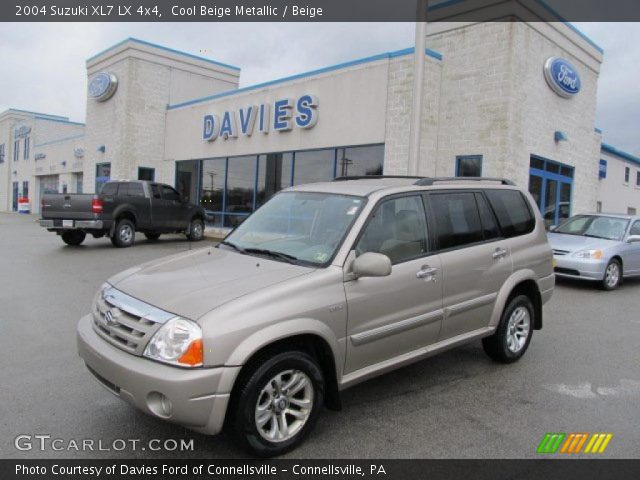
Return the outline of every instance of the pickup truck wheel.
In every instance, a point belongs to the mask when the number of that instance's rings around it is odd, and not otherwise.
[[[132,246],[134,242],[135,238],[135,227],[132,221],[125,219],[120,219],[116,225],[113,236],[111,238],[113,245],[119,248],[123,248]]]
[[[488,356],[495,361],[502,363],[512,363],[520,359],[526,351],[532,338],[535,313],[533,305],[528,296],[524,295],[518,295],[511,300],[503,312],[501,319],[496,331],[493,335],[482,340],[483,347]]]
[[[78,230],[69,230],[62,233],[61,236],[62,240],[68,245],[75,246],[82,244],[86,237],[86,233],[82,231]]]
[[[302,442],[317,420],[324,400],[324,381],[322,371],[313,358],[304,352],[292,351],[278,354],[255,363],[254,369],[241,377],[237,399],[230,418],[232,433],[244,448],[256,455],[263,457],[270,457],[283,454],[295,448]]]
[[[152,233],[146,232],[148,233],[144,233],[145,237],[149,240],[151,241],[155,241],[159,239],[160,235],[160,233]]]
[[[201,241],[204,237],[204,223],[201,219],[197,218],[191,221],[189,231],[187,238],[192,241]]]

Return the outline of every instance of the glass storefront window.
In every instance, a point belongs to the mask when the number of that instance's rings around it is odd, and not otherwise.
[[[225,179],[226,165],[226,159],[203,160],[202,165],[200,204],[205,210],[205,220],[208,224],[219,227],[222,226],[223,220],[222,212],[224,211],[223,204]]]
[[[256,208],[260,206],[272,197],[276,193],[282,189],[291,186],[291,179],[293,160],[293,153],[277,153],[262,155],[259,156],[258,174],[256,197]]]
[[[329,181],[333,178],[333,173],[336,149],[332,149],[308,151],[300,151],[295,153],[294,170],[294,185],[322,182]]]
[[[337,157],[336,176],[340,177],[349,176],[382,175],[384,159],[384,145],[373,145],[373,146],[337,148]]]
[[[256,167],[257,155],[237,157],[228,158],[226,191],[225,214],[224,226],[233,228],[237,226],[253,211],[254,195],[254,184],[256,176]]]
[[[456,156],[456,177],[482,177],[482,162],[483,158],[482,155],[467,155],[463,156]]]
[[[182,161],[177,163],[176,172],[176,182],[175,186],[177,191],[190,202],[197,203],[198,176],[198,172],[200,161],[194,160],[190,161]]]

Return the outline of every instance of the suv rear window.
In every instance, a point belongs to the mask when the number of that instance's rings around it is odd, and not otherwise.
[[[535,219],[528,205],[528,203],[520,192],[516,190],[487,190],[485,193],[497,217],[504,237],[509,238],[527,234],[533,231],[535,224]]]

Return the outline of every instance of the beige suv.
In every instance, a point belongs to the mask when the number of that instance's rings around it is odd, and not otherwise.
[[[281,191],[216,246],[177,254],[124,271],[110,279],[96,295],[90,314],[79,320],[78,351],[92,374],[110,391],[151,415],[203,433],[216,434],[226,427],[249,451],[262,456],[280,455],[299,444],[314,425],[324,405],[339,410],[341,389],[461,344],[481,339],[487,355],[504,364],[518,360],[527,350],[534,330],[542,328],[542,305],[551,297],[554,286],[552,255],[542,219],[531,197],[506,180],[370,177],[304,185]]]

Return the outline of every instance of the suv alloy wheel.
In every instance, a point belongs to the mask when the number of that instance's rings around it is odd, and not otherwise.
[[[532,338],[534,324],[535,312],[533,305],[528,296],[524,295],[518,295],[509,302],[502,315],[501,320],[495,332],[492,336],[484,338],[482,341],[483,348],[489,357],[498,362],[505,363],[512,363],[520,359],[526,351]]]

